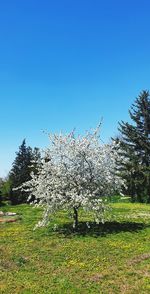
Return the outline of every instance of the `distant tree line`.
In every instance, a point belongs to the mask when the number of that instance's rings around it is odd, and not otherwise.
[[[7,178],[2,179],[4,178],[0,178],[0,205],[2,205],[2,202],[6,200],[10,200],[10,182],[9,177],[5,177]]]
[[[150,96],[149,91],[144,90],[139,95],[129,110],[130,122],[119,121],[119,135],[115,139],[120,145],[118,152],[120,152],[120,159],[118,162],[120,169],[120,175],[126,182],[126,187],[123,188],[125,194],[131,196],[132,202],[143,202],[150,203]],[[11,171],[6,179],[0,179],[0,205],[3,200],[9,200],[13,205],[27,202],[28,193],[20,190],[15,190],[15,188],[21,186],[25,182],[31,179],[31,172],[37,173],[38,167],[41,161],[41,155],[39,149],[37,148],[32,149],[30,146],[26,146],[26,142],[24,139],[16,155],[16,157],[12,165]],[[125,160],[121,161],[123,157]]]

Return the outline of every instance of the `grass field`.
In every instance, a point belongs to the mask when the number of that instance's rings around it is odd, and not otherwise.
[[[40,229],[33,230],[34,226],[40,218],[42,211],[39,209],[34,209],[30,206],[26,205],[22,205],[14,207],[5,206],[0,209],[19,213],[21,218],[15,223],[10,223],[0,224],[0,274],[1,278],[0,285],[0,293],[14,294],[41,293],[106,293],[150,293],[150,205],[125,203],[112,203],[112,220],[102,225],[96,226],[91,223],[91,228],[87,229],[84,222],[86,218],[90,221],[90,216],[85,216],[82,211],[80,218],[81,221],[78,233],[74,233],[72,229],[72,225],[65,212],[61,212],[56,215],[54,221],[48,227]],[[57,231],[52,230],[55,222],[59,225]]]

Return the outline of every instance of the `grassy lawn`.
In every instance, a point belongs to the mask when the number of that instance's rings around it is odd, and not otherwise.
[[[54,221],[48,227],[40,229],[32,230],[43,212],[39,209],[34,209],[30,206],[26,205],[22,205],[14,207],[4,206],[0,210],[7,211],[17,212],[22,218],[15,223],[10,223],[0,224],[0,293],[12,294],[43,293],[105,293],[150,293],[150,205],[123,203],[112,203],[112,220],[103,225],[95,226],[92,223],[90,229],[85,228],[85,219],[90,221],[90,216],[85,216],[82,211],[80,218],[81,221],[78,233],[73,232],[71,223],[65,212],[61,212],[56,215]],[[57,231],[52,230],[54,223],[59,225]]]

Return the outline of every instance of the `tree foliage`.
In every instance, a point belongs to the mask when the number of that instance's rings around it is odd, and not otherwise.
[[[133,201],[150,202],[150,96],[148,91],[142,91],[138,97],[132,105],[129,111],[130,116],[132,123],[124,122],[122,121],[119,125],[119,130],[121,134],[120,140],[123,153],[126,158],[126,163],[122,164],[122,175],[126,180],[128,189],[127,191],[132,197]]]
[[[2,188],[3,182],[2,178],[0,178],[0,206],[2,203]]]
[[[9,179],[11,183],[11,187],[10,198],[12,204],[18,204],[26,202],[28,197],[27,193],[23,191],[18,191],[14,189],[19,186],[23,183],[31,179],[31,171],[34,171],[36,174],[37,163],[40,158],[40,153],[38,148],[34,148],[34,151],[30,146],[26,146],[26,143],[25,138],[19,148],[19,151],[16,153],[16,157],[13,163],[12,168],[9,174]]]
[[[11,185],[11,181],[10,181],[9,177],[4,178],[0,179],[0,188],[1,198],[1,202],[4,201],[8,201],[10,198]]]
[[[78,223],[78,211],[81,207],[87,211],[92,211],[95,219],[98,222],[103,219],[105,211],[107,207],[104,200],[106,196],[113,195],[116,191],[120,191],[123,181],[117,174],[116,160],[118,156],[118,153],[114,147],[116,143],[108,144],[100,144],[99,132],[99,128],[92,132],[88,132],[85,136],[80,136],[76,137],[74,131],[68,135],[50,135],[50,146],[45,151],[42,160],[41,165],[38,169],[37,174],[32,173],[32,179],[21,186],[24,191],[30,192],[30,197],[35,197],[34,203],[44,206],[44,215],[42,221],[38,223],[41,226],[45,225],[49,219],[49,215],[52,215],[56,211],[63,208],[72,211],[74,220],[74,227],[77,227]]]

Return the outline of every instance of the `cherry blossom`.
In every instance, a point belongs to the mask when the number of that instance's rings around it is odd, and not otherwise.
[[[38,226],[43,226],[47,224],[50,216],[52,216],[57,210],[64,209],[73,212],[74,224],[75,229],[78,225],[78,210],[81,208],[86,211],[92,211],[94,219],[97,223],[104,220],[105,214],[108,206],[105,200],[107,196],[114,195],[115,192],[121,192],[121,188],[123,184],[123,180],[119,177],[117,161],[119,155],[117,143],[113,142],[110,144],[101,143],[100,136],[99,137],[100,126],[96,130],[90,131],[83,135],[76,136],[74,131],[67,135],[61,134],[49,134],[50,145],[43,153],[42,159],[36,175],[32,174],[32,179],[28,182],[23,184],[22,189],[25,189],[30,192],[29,200],[34,197],[34,204],[37,206],[43,206],[44,210],[43,219],[38,224]]]

